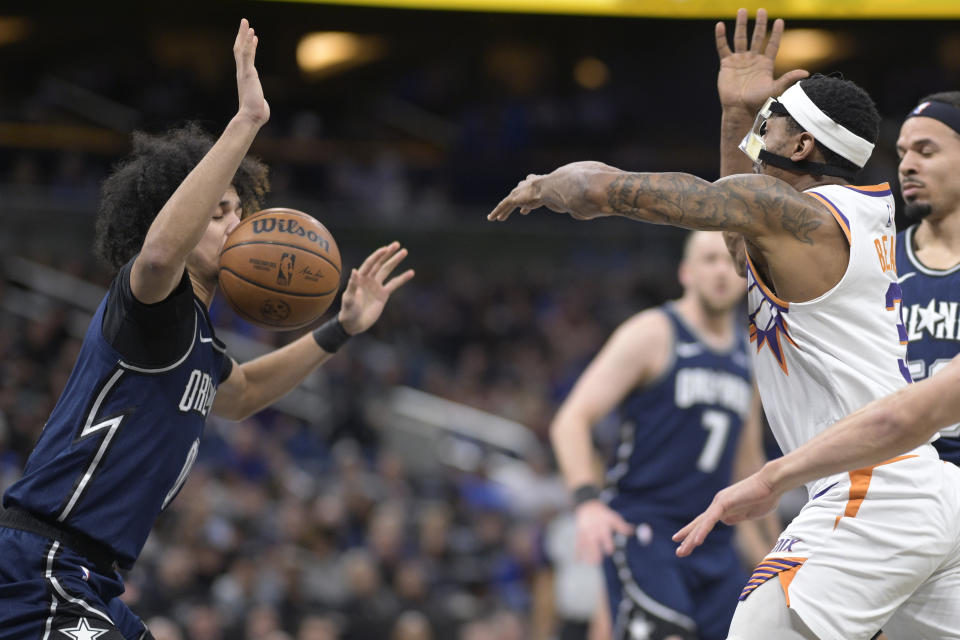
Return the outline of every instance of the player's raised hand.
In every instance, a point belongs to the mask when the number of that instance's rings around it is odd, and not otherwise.
[[[676,552],[677,556],[682,557],[688,556],[697,546],[701,545],[718,521],[731,525],[747,520],[761,517],[769,513],[776,507],[781,494],[775,491],[772,485],[764,479],[761,470],[745,479],[718,492],[706,510],[672,536],[672,541],[681,543]]]
[[[593,171],[613,168],[602,163],[590,161],[584,161],[567,164],[546,175],[531,174],[517,185],[506,198],[502,200],[488,216],[489,221],[504,221],[518,208],[522,216],[537,208],[544,207],[559,213],[567,213],[577,219],[590,219],[606,215],[594,204],[584,198],[587,175]]]
[[[630,535],[635,531],[633,525],[629,524],[616,512],[599,500],[588,500],[578,506],[575,512],[576,526],[576,541],[577,557],[582,560],[591,564],[598,564],[605,555],[611,555],[615,549],[614,538],[615,534]]]
[[[343,296],[338,318],[345,331],[351,335],[355,335],[369,329],[380,316],[390,295],[414,276],[412,268],[394,277],[387,279],[407,255],[407,250],[401,247],[399,242],[393,242],[376,250],[366,258],[358,269],[353,269]]]
[[[715,28],[716,44],[720,62],[718,78],[718,92],[723,108],[742,108],[755,115],[767,98],[779,95],[793,84],[810,75],[807,71],[800,69],[790,71],[778,78],[774,79],[774,63],[784,29],[784,21],[780,19],[775,20],[767,40],[768,17],[765,9],[758,9],[753,34],[748,46],[748,13],[746,9],[740,9],[737,14],[733,42],[733,51],[729,46],[725,24],[719,21]]]
[[[254,124],[262,125],[268,121],[270,114],[269,106],[264,97],[262,87],[255,64],[255,57],[258,41],[256,34],[245,17],[240,24],[233,49],[236,64],[239,104],[238,115],[249,118]]]

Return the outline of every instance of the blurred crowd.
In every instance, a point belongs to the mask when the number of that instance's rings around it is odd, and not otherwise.
[[[383,435],[368,420],[367,406],[394,385],[404,384],[520,422],[544,444],[552,412],[613,326],[638,309],[676,293],[672,267],[655,269],[627,257],[586,253],[564,264],[532,263],[522,269],[481,269],[467,262],[425,267],[394,299],[370,335],[356,338],[322,369],[322,392],[331,407],[320,420],[302,421],[270,409],[240,424],[210,418],[198,462],[182,492],[159,520],[139,562],[127,576],[126,601],[151,624],[156,640],[273,640],[430,639],[497,640],[581,637],[596,595],[598,575],[574,563],[567,494],[548,456],[514,462],[523,470],[514,473],[480,462],[468,468],[439,459],[433,466],[412,468],[385,444]],[[68,330],[66,308],[52,303],[32,320],[9,313],[0,314],[0,485],[15,480],[73,366],[80,342]],[[218,300],[211,311],[218,326],[278,344],[290,335],[266,333],[246,325]],[[104,278],[87,263],[58,265],[84,278]]]
[[[267,204],[301,207],[327,222],[341,243],[347,269],[392,233],[402,231],[418,276],[397,294],[369,335],[355,339],[319,373],[326,412],[306,421],[270,409],[238,425],[210,419],[198,462],[184,489],[160,519],[127,583],[126,600],[149,622],[156,640],[536,640],[581,638],[597,594],[597,573],[574,563],[567,496],[548,454],[520,461],[520,471],[479,462],[468,467],[440,459],[430,468],[412,464],[390,448],[368,408],[396,385],[407,385],[517,422],[533,433],[545,452],[552,413],[613,327],[635,312],[679,294],[673,271],[682,235],[655,228],[562,225],[543,235],[525,219],[495,232],[480,231],[483,215],[519,178],[577,159],[595,159],[635,170],[684,170],[714,178],[717,126],[712,25],[696,21],[593,20],[528,17],[455,18],[433,14],[369,13],[337,20],[291,19],[289,2],[280,16],[263,7],[259,61],[273,116],[253,149],[270,165],[274,194]],[[89,261],[89,236],[100,183],[136,128],[158,131],[189,118],[216,134],[236,105],[229,33],[220,10],[183,29],[174,11],[134,25],[118,15],[34,18],[34,38],[3,46],[1,117],[7,125],[0,149],[0,191],[6,225],[0,251],[22,253],[101,286],[109,279]],[[52,300],[25,309],[8,296],[16,284],[0,278],[0,490],[16,479],[71,370],[80,346],[71,324],[73,311]],[[894,178],[893,141],[902,114],[925,92],[950,87],[960,67],[938,67],[926,27],[890,23],[857,40],[858,54],[836,64],[872,91],[888,118],[864,183]],[[353,73],[320,81],[296,70],[293,49],[304,30],[320,27],[383,33],[390,55]],[[219,326],[276,346],[291,338],[245,326],[218,298],[211,313]],[[588,89],[570,72],[584,56],[599,60],[609,79]],[[892,57],[889,42],[900,37],[913,55]]]

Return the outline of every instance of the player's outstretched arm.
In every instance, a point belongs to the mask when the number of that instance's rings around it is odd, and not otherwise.
[[[210,221],[211,213],[228,187],[259,129],[269,118],[269,110],[254,63],[258,39],[245,18],[240,25],[234,45],[239,103],[238,111],[215,144],[181,184],[160,211],[148,230],[141,250],[131,269],[131,290],[139,302],[152,303],[165,299],[180,281],[187,256],[199,242]]]
[[[214,414],[233,420],[241,420],[265,408],[297,386],[311,372],[330,358],[332,354],[322,349],[312,333],[308,333],[297,340],[279,349],[241,365],[235,363],[231,374],[219,387],[213,407]],[[352,270],[337,318],[345,333],[351,336],[368,330],[379,318],[391,294],[414,276],[414,271],[409,269],[396,276],[390,276],[408,254],[397,241],[373,251],[358,269]]]
[[[960,355],[934,376],[871,403],[837,423],[791,453],[765,464],[760,471],[718,493],[707,510],[675,534],[673,540],[680,543],[677,554],[684,557],[701,544],[718,521],[732,525],[745,519],[758,517],[772,510],[783,493],[802,484],[830,475],[877,464],[922,445],[941,429],[960,420],[960,394],[955,393],[960,383]]]
[[[768,17],[765,9],[758,9],[752,37],[748,40],[748,11],[741,8],[737,13],[732,50],[728,41],[725,24],[719,21],[715,27],[715,38],[720,65],[717,82],[718,93],[722,108],[720,177],[751,172],[753,163],[739,149],[740,142],[750,129],[759,110],[768,98],[779,95],[793,84],[809,75],[807,71],[800,69],[790,71],[774,79],[774,65],[784,28],[783,19],[775,20],[768,36]]]
[[[541,206],[583,220],[606,216],[617,215],[639,221],[700,230],[718,230],[740,233],[762,248],[767,243],[781,253],[785,243],[795,242],[814,245],[813,235],[823,224],[829,224],[831,232],[839,230],[829,211],[814,200],[777,178],[755,174],[736,175],[711,183],[692,175],[680,173],[630,173],[600,163],[587,161],[565,165],[546,175],[529,175],[488,215],[488,220],[504,221],[517,209],[524,215]]]
[[[560,469],[569,489],[573,491],[578,502],[575,506],[577,555],[583,560],[594,564],[614,551],[614,533],[629,535],[634,528],[593,494],[598,494],[592,444],[590,434],[593,426],[619,405],[632,389],[659,375],[668,360],[671,341],[671,329],[666,317],[661,311],[649,311],[634,316],[617,329],[581,376],[561,406],[551,425],[550,436]]]

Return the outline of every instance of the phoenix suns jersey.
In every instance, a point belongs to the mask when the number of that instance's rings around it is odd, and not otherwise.
[[[774,435],[785,454],[792,451],[829,426],[868,403],[897,390],[911,381],[906,362],[906,331],[899,314],[902,296],[896,273],[896,237],[893,200],[888,184],[863,187],[824,185],[806,191],[830,210],[850,243],[849,261],[844,275],[834,287],[814,300],[800,303],[781,301],[763,281],[748,256],[748,305],[750,338],[759,392]]]
[[[131,261],[120,271],[90,323],[74,369],[26,465],[22,478],[9,488],[4,497],[4,506],[16,505],[58,526],[78,531],[110,547],[122,568],[133,565],[155,520],[181,488],[197,456],[202,431],[219,383],[229,374],[231,361],[225,355],[223,345],[215,336],[204,305],[197,299],[185,273],[177,289],[164,301],[149,305],[136,301],[130,289]]]

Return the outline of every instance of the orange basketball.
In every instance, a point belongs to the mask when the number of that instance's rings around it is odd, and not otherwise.
[[[245,219],[230,233],[221,251],[219,265],[219,285],[231,307],[246,320],[261,327],[277,330],[295,329],[310,324],[328,309],[339,289],[341,270],[341,255],[329,230],[308,214],[288,208],[271,208],[257,213]]]

